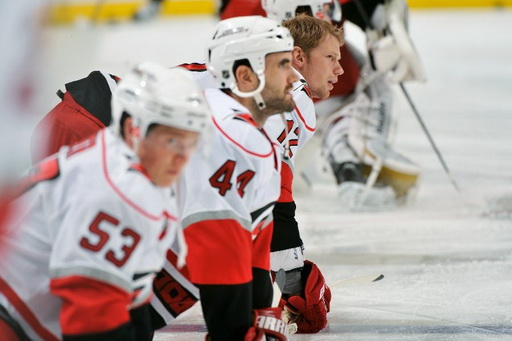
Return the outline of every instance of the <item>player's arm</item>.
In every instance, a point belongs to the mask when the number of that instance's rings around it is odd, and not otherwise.
[[[208,328],[208,340],[216,341],[217,340],[243,340],[252,323],[251,309],[252,303],[250,299],[252,288],[252,282],[247,283],[231,285],[198,285],[200,290],[201,300],[200,300],[206,324]]]
[[[245,223],[225,217],[227,219],[203,220],[190,224],[182,224],[186,227],[184,232],[188,247],[187,264],[189,268],[192,282],[199,288],[203,312],[210,340],[242,340],[252,322],[251,312],[252,308],[252,282],[251,263],[252,237],[249,230],[250,222]]]
[[[319,268],[312,262],[304,259],[303,252],[303,244],[300,236],[298,224],[295,218],[296,203],[292,202],[277,202],[274,211],[274,232],[272,238],[272,271],[284,269],[286,273],[286,279],[282,290],[283,294],[282,304],[285,310],[285,318],[292,323],[297,323],[299,333],[315,333],[326,327],[331,295]]]
[[[136,340],[132,329],[130,315],[127,308],[131,302],[131,293],[117,286],[83,276],[67,276],[62,278],[52,278],[50,285],[51,292],[62,299],[62,305],[60,319],[63,340],[77,341],[86,340],[102,341],[113,340]]]
[[[178,253],[179,247],[176,242],[167,252],[166,259],[163,269],[158,272],[153,282],[153,291],[154,295],[151,300],[151,310],[150,308],[151,321],[153,330],[157,330],[169,324],[182,313],[192,307],[199,299],[199,290],[190,281],[190,277],[188,265],[181,267],[178,266]]]

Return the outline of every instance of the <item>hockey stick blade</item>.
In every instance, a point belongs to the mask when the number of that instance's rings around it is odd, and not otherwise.
[[[378,274],[380,275],[367,275],[359,276],[352,278],[341,280],[337,282],[330,286],[331,288],[339,286],[353,285],[358,284],[370,283],[379,281],[383,279],[384,275],[382,274]]]

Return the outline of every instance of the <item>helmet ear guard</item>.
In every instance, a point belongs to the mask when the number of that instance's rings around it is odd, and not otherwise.
[[[208,45],[207,67],[212,74],[218,87],[224,89],[229,89],[239,97],[258,97],[265,86],[265,56],[272,53],[293,51],[293,39],[288,29],[280,26],[276,21],[259,16],[247,16],[227,19],[220,22],[217,26],[214,34]],[[235,68],[240,60],[247,60],[254,73],[258,76],[260,82],[256,90],[248,92],[242,92],[238,87],[235,76]]]
[[[135,66],[120,82],[112,97],[112,127],[118,135],[121,130],[121,116],[126,112],[132,119],[135,132],[134,139],[135,146],[146,136],[149,127],[153,124],[158,124],[193,132],[204,133],[210,128],[210,111],[202,90],[188,71],[179,68],[167,69],[155,63],[147,62]]]

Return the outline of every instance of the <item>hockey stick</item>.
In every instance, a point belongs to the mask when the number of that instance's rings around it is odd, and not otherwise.
[[[374,162],[372,166],[372,170],[369,177],[368,178],[363,192],[359,200],[359,205],[363,206],[368,196],[370,191],[373,187],[379,175],[382,168],[383,161],[382,157],[377,157]]]
[[[453,178],[449,169],[443,158],[441,153],[437,147],[432,137],[416,107],[408,93],[403,83],[401,81],[399,84],[401,88],[403,93],[422,128],[427,137],[439,160],[442,165],[445,172],[452,184],[455,188],[458,193],[461,194],[460,189],[454,178]]]
[[[445,172],[449,179],[452,184],[458,193],[461,194],[460,188],[453,177],[442,155],[432,137],[421,116],[414,103],[408,93],[403,82],[399,82],[400,87],[407,101],[415,115],[428,139]],[[361,3],[360,0],[353,0],[363,20],[368,27],[373,30],[375,29],[373,25]]]
[[[359,276],[352,278],[341,280],[329,286],[332,288],[339,286],[344,286],[362,284],[376,282],[381,280],[385,277],[382,273],[377,275],[367,275]],[[297,325],[295,322],[299,315],[295,313],[284,307],[283,312],[283,319],[288,325],[288,331],[291,336],[296,333],[298,329]]]
[[[381,280],[385,277],[382,273],[377,275],[367,275],[359,276],[347,279],[341,280],[335,283],[330,286],[331,288],[339,286],[343,286],[360,284],[376,282]]]

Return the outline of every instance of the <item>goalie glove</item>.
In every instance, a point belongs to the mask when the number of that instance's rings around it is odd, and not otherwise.
[[[318,267],[310,261],[305,260],[302,277],[305,282],[305,287],[303,295],[294,295],[287,298],[283,298],[281,303],[284,305],[283,318],[287,323],[297,323],[297,333],[316,333],[325,328],[327,324],[327,314],[330,310],[331,292],[328,286],[326,285],[325,280]]]
[[[426,79],[423,65],[408,33],[407,22],[408,10],[407,3],[403,0],[391,0],[383,6],[381,5],[377,7],[372,16],[372,23],[375,28],[367,30],[367,41],[368,49],[373,68],[379,72],[390,74],[390,79],[395,82],[412,81],[419,81],[424,82]]]
[[[286,323],[281,319],[282,309],[278,307],[259,309],[253,311],[254,315],[254,324],[248,331],[243,341],[257,341],[272,340],[285,341],[287,340],[286,333]]]

